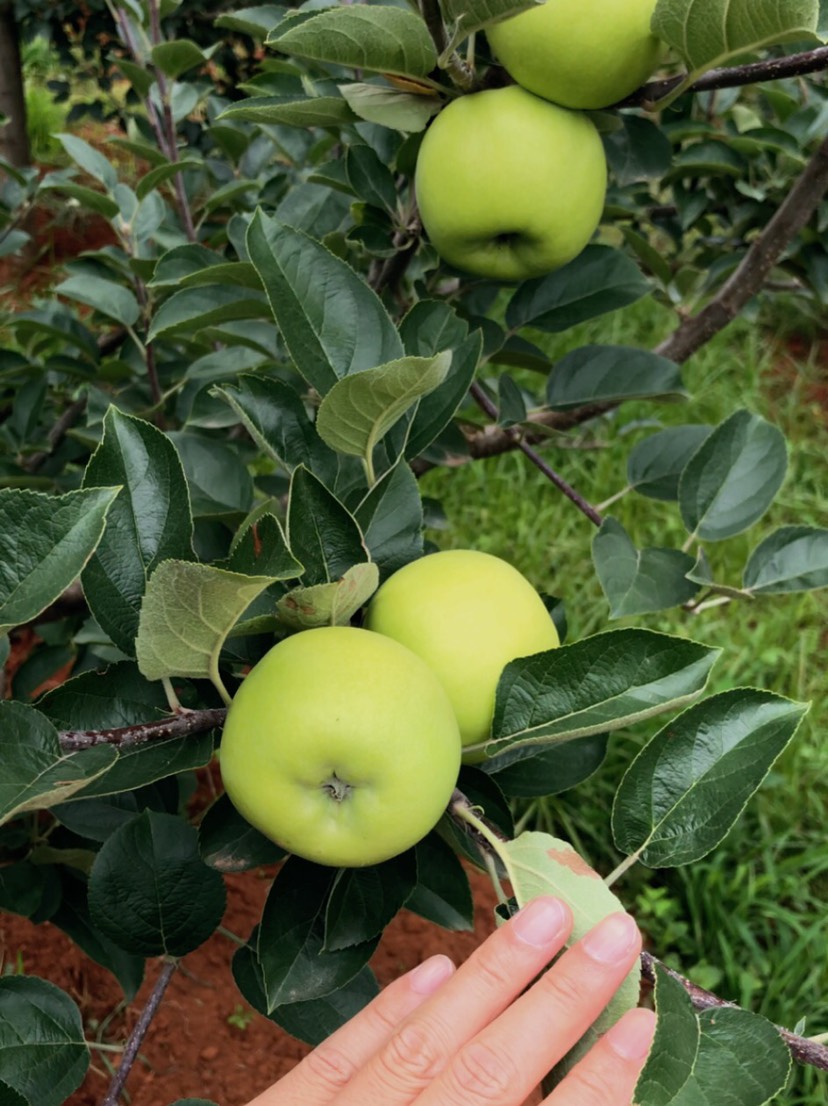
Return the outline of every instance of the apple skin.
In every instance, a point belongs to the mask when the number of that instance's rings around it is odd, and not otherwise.
[[[495,55],[516,82],[533,93],[557,104],[576,109],[600,109],[618,102],[640,87],[659,65],[665,47],[649,28],[657,0],[552,0],[487,28],[487,37]]]
[[[253,826],[290,852],[325,866],[356,867],[380,863],[406,850],[424,837],[438,821],[450,800],[460,767],[461,747],[457,723],[445,690],[423,661],[398,643],[365,630],[348,627],[325,627],[299,632],[275,645],[248,674],[229,708],[220,750],[220,766],[225,789],[234,806]],[[340,800],[332,792],[351,787]]]
[[[463,95],[443,109],[428,129],[419,152],[415,176],[415,189],[423,225],[436,251],[447,262],[461,270],[495,280],[518,281],[546,274],[574,259],[591,239],[603,212],[607,179],[606,161],[600,136],[590,118],[549,103],[516,86]]]
[[[556,628],[540,597],[528,581],[509,563],[490,554],[469,550],[453,550],[430,554],[401,568],[382,585],[367,608],[366,628],[395,639],[421,657],[443,682],[457,717],[464,747],[484,742],[490,735],[497,685],[504,666],[514,659],[555,648],[560,644]],[[480,750],[464,754],[466,764],[485,759]]]

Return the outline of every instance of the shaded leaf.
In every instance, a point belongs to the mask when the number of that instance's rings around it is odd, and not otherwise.
[[[812,590],[828,586],[828,530],[805,526],[782,527],[769,535],[752,553],[744,570],[743,583],[745,588],[756,594],[779,594]]]
[[[642,440],[630,452],[627,463],[627,481],[639,493],[655,499],[671,501],[677,500],[680,475],[690,458],[711,433],[712,427],[705,425],[685,425],[671,427]]]
[[[682,382],[679,366],[667,359],[649,351],[631,347],[590,345],[572,351],[560,359],[554,366],[549,377],[546,394],[547,402],[553,409],[564,410],[590,403],[615,403],[638,397],[681,397],[687,394]]]
[[[592,542],[592,557],[602,588],[609,604],[612,618],[649,613],[678,606],[692,598],[699,586],[688,577],[695,564],[691,556],[678,550],[665,548],[637,548],[621,524],[615,518],[606,518]]]

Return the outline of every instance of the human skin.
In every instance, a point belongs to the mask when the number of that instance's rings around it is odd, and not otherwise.
[[[489,27],[487,35],[494,54],[516,82],[537,95],[567,107],[579,109],[599,109],[618,102],[643,84],[659,64],[664,46],[649,30],[656,0],[555,0]]]
[[[640,953],[641,939],[634,921],[626,914],[611,915],[569,950],[552,967],[531,984],[563,946],[571,928],[571,913],[560,900],[541,896],[498,930],[456,971],[447,957],[435,956],[390,985],[369,1006],[319,1046],[288,1075],[247,1106],[520,1106],[540,1081],[569,1050],[603,1010]],[[544,1101],[544,1106],[630,1106],[635,1085],[651,1043],[656,1016],[648,1009],[629,1011],[608,1031]]]
[[[299,632],[274,646],[246,677],[231,705],[222,736],[220,767],[225,788],[233,804],[251,824],[290,852],[320,864],[349,867],[376,864],[395,856],[423,838],[439,820],[453,792],[460,766],[461,746],[457,723],[448,697],[434,674],[421,659],[395,641],[352,627],[326,627]]]
[[[446,262],[465,271],[497,280],[516,281],[549,273],[575,258],[588,243],[602,216],[606,187],[606,162],[601,140],[590,118],[555,106],[516,86],[460,96],[443,109],[427,131],[418,155],[415,186],[420,215],[432,245]]]
[[[553,622],[537,592],[520,572],[503,559],[475,550],[449,550],[428,555],[406,565],[384,583],[368,607],[366,627],[393,638],[421,657],[442,681],[455,710],[464,747],[484,742],[489,737],[498,681],[506,664],[517,658],[556,648],[560,641]]]

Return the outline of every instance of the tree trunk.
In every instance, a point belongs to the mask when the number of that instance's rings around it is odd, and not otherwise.
[[[8,117],[9,122],[0,128],[0,157],[16,167],[29,166],[31,159],[27,130],[25,100],[18,28],[14,15],[14,0],[0,0],[0,114]]]

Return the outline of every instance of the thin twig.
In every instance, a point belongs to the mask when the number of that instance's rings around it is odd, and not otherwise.
[[[124,727],[92,731],[64,731],[59,734],[59,742],[62,749],[72,751],[87,749],[94,746],[107,744],[122,748],[126,748],[151,741],[158,741],[178,737],[194,736],[222,726],[228,712],[223,708],[212,709],[186,711],[176,717]]]
[[[158,1009],[177,966],[177,961],[172,960],[165,962],[146,1004],[127,1042],[122,1059],[102,1106],[116,1106],[152,1020]]]
[[[515,444],[551,483],[576,505],[581,512],[599,528],[603,521],[602,516],[566,481],[525,441],[521,429],[516,427],[506,428],[505,433],[512,437]],[[471,385],[470,394],[488,417],[497,419],[498,409],[479,384],[476,382]]]

